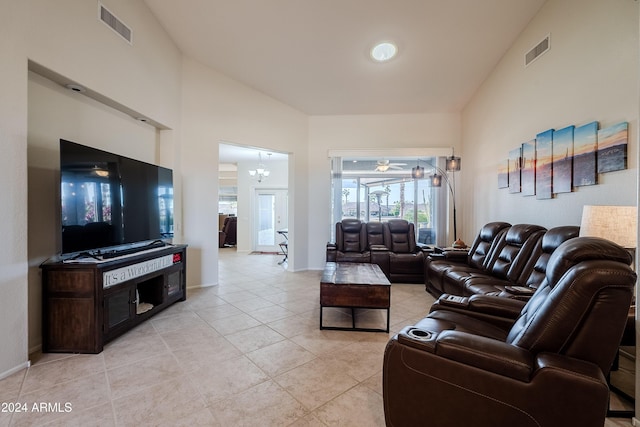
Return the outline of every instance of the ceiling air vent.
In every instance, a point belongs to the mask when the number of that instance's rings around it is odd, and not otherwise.
[[[543,40],[525,54],[525,67],[529,65],[543,54],[550,49],[550,35],[547,35]]]
[[[129,43],[132,44],[132,30],[125,24],[114,15],[100,3],[98,3],[99,7],[99,19]]]

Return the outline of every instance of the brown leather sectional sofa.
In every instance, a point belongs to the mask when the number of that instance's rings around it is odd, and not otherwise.
[[[562,226],[547,230],[540,226],[528,224],[511,225],[504,222],[493,222],[484,225],[468,251],[448,251],[428,256],[425,262],[425,282],[427,291],[437,296],[443,293],[464,296],[479,294],[500,296],[518,299],[528,300],[542,282],[549,257],[564,242],[579,235],[579,226]]]
[[[456,296],[443,294],[432,307],[430,314],[412,326],[408,326],[390,340],[385,351],[383,370],[383,390],[386,425],[391,426],[424,426],[453,427],[471,425],[480,427],[507,426],[580,426],[601,427],[604,423],[609,395],[606,378],[614,360],[624,330],[637,276],[630,267],[631,255],[618,245],[603,239],[587,237],[567,238],[569,230],[553,229],[543,233],[535,275],[538,288],[528,302],[488,295]],[[541,231],[533,227],[507,227],[491,224],[484,227],[479,236],[482,240],[468,256],[478,261],[479,275],[493,270],[490,261],[501,248],[516,243],[523,247]],[[459,275],[472,279],[471,270],[461,269]],[[501,268],[503,278],[508,276],[508,268]],[[467,283],[460,282],[458,289],[466,289]],[[446,277],[448,272],[440,268],[441,277]],[[514,228],[522,238],[517,240],[514,235]],[[512,241],[494,246],[503,239]],[[554,246],[563,237],[565,242]],[[539,268],[545,263],[544,274]],[[453,279],[445,283],[452,287]],[[471,262],[460,265],[471,267]]]
[[[416,243],[414,224],[402,219],[393,219],[386,222],[373,222],[365,223],[356,219],[345,219],[336,224],[336,243],[328,243],[326,249],[326,262],[350,262],[373,263],[378,264],[388,279],[392,282],[424,283],[424,272],[425,254],[428,248]]]

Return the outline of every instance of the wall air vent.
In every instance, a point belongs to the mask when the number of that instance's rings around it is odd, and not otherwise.
[[[550,35],[548,34],[545,38],[534,47],[525,54],[525,67],[529,65],[550,49]]]
[[[104,23],[110,28],[123,38],[130,44],[132,44],[132,30],[125,24],[113,14],[103,5],[100,3],[98,3],[99,9],[99,19]]]

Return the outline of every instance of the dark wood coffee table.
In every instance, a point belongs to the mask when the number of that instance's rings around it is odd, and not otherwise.
[[[377,264],[361,263],[343,263],[327,262],[322,277],[320,285],[320,329],[369,331],[370,332],[389,332],[390,312],[390,283]],[[372,309],[386,309],[387,315],[386,329],[356,328],[355,308]],[[323,326],[323,307],[342,307],[351,308],[352,314],[352,328]]]

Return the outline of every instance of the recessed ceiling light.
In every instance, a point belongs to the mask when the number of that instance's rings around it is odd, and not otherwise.
[[[371,57],[375,60],[379,62],[384,62],[389,60],[396,56],[397,52],[397,49],[396,45],[390,42],[384,42],[378,44],[371,49]]]

